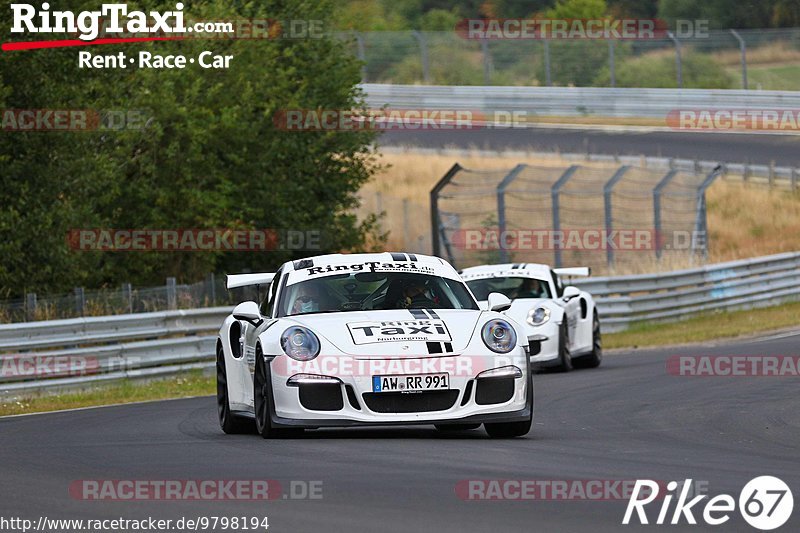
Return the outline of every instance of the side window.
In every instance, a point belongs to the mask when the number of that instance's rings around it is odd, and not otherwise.
[[[262,302],[260,307],[260,311],[263,316],[270,317],[275,298],[281,277],[281,271],[279,270],[275,275],[271,283],[266,296]]]
[[[551,274],[556,291],[556,297],[562,297],[564,288],[561,279],[557,276],[555,272],[551,270],[550,272]]]

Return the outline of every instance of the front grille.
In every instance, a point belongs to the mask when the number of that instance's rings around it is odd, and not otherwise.
[[[336,383],[326,383],[322,384],[299,384],[299,400],[303,407],[310,410],[325,411],[337,411],[342,409],[344,405],[340,384]]]
[[[512,398],[515,390],[515,378],[511,377],[492,377],[477,379],[476,394],[476,403],[480,405],[486,405],[506,402]]]
[[[453,406],[459,394],[457,389],[414,393],[395,392],[379,393],[366,393],[362,395],[365,403],[370,410],[377,413],[405,413],[438,411],[447,410]]]

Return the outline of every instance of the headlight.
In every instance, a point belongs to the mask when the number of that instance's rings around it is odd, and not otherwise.
[[[300,326],[293,326],[286,329],[281,336],[281,347],[288,356],[296,360],[303,361],[308,361],[314,359],[319,354],[320,348],[320,342],[314,333],[307,328]]]
[[[486,323],[482,329],[482,338],[486,346],[491,350],[498,353],[507,353],[513,350],[516,346],[517,338],[515,330],[507,321],[499,319],[495,319]]]
[[[530,325],[535,326],[541,325],[545,323],[550,319],[551,313],[550,309],[545,307],[538,307],[531,310],[528,314],[527,321]]]

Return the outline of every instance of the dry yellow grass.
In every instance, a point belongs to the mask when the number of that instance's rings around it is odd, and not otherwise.
[[[362,189],[362,213],[386,211],[383,229],[389,232],[388,249],[430,252],[429,191],[456,161],[465,168],[507,170],[519,163],[563,168],[577,162],[533,154],[526,157],[501,155],[488,157],[477,154],[462,155],[403,153],[385,153],[381,159],[388,167]],[[709,263],[800,250],[800,194],[778,189],[770,190],[766,185],[740,182],[733,178],[716,180],[707,193],[709,240]],[[689,258],[664,256],[659,262],[650,253],[644,254],[633,263],[619,266],[613,271],[594,270],[598,273],[628,274],[672,270],[698,265]],[[581,165],[610,169],[616,169],[618,164],[581,161]]]
[[[757,65],[763,66],[787,63],[795,63],[800,62],[800,50],[792,47],[786,42],[777,42],[754,48],[748,49],[746,53],[748,66]],[[740,51],[736,49],[730,49],[713,54],[714,59],[719,63],[726,66],[739,66],[741,59]]]

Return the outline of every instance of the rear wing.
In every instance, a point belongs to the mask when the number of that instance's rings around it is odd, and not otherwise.
[[[591,276],[591,271],[590,267],[572,267],[570,268],[555,268],[554,271],[558,276]]]
[[[259,285],[267,285],[272,282],[272,281],[276,273],[256,273],[252,274],[227,275],[226,287],[229,289],[240,287]]]

